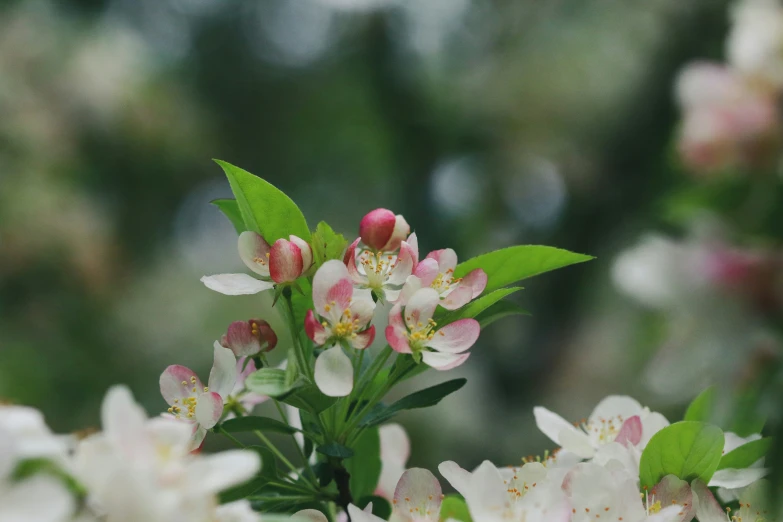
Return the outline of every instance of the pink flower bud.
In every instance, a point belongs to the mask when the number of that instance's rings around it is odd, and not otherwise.
[[[268,352],[275,348],[277,341],[277,336],[270,326],[266,321],[258,319],[252,319],[248,321],[237,321],[230,324],[226,333],[221,340],[221,345],[231,350],[237,357],[250,356],[262,352]]]
[[[400,215],[395,216],[390,210],[380,208],[372,211],[364,216],[360,224],[360,234],[362,242],[369,247],[377,251],[394,251],[399,249],[401,242],[407,237],[410,232],[410,228],[404,218]]]
[[[303,274],[312,264],[313,256],[311,248],[307,242],[291,234],[290,241],[282,238],[277,240],[273,245],[270,252],[270,260],[269,265],[270,275],[273,281],[279,284],[293,282]]]

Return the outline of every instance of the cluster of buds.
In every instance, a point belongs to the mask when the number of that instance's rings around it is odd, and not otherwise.
[[[740,0],[733,9],[733,26],[728,42],[728,64],[697,63],[687,66],[680,75],[676,89],[678,102],[684,114],[680,131],[679,148],[684,163],[695,172],[708,173],[739,169],[767,170],[774,167],[779,155],[781,143],[781,124],[778,106],[783,87],[783,7],[776,0]]]

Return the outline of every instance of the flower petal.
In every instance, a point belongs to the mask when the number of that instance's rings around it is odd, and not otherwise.
[[[328,518],[321,512],[317,510],[313,509],[305,509],[299,511],[294,514],[292,518],[295,520],[305,520],[311,522],[329,522]]]
[[[218,274],[210,276],[203,276],[200,280],[206,287],[210,289],[225,295],[246,295],[255,294],[273,288],[274,285],[270,282],[258,280],[246,274]]]
[[[379,517],[367,512],[363,511],[353,504],[349,504],[348,508],[348,512],[351,522],[386,522],[385,520]]]
[[[473,289],[468,286],[464,286],[460,284],[452,289],[442,300],[440,304],[445,310],[456,310],[465,305],[473,299]]]
[[[255,476],[261,468],[261,459],[255,451],[233,449],[202,456],[192,464],[191,475],[199,477],[199,490],[210,493],[217,493],[230,487],[246,482]]]
[[[696,517],[701,522],[724,522],[728,519],[726,513],[722,508],[715,498],[712,493],[704,483],[697,479],[691,483],[692,492],[695,497],[697,509]]]
[[[615,442],[625,445],[631,445],[635,446],[638,445],[642,437],[642,424],[639,416],[635,415],[625,420],[615,439]]]
[[[376,305],[374,301],[370,298],[365,298],[365,291],[354,290],[352,299],[350,303],[350,308],[352,316],[352,320],[362,328],[372,321]]]
[[[316,360],[315,364],[314,373],[315,382],[318,387],[325,395],[333,397],[340,397],[349,395],[353,388],[353,367],[351,361],[345,354],[339,345],[335,345],[322,353]]]
[[[413,256],[414,262],[414,269],[418,263],[419,259],[419,253],[418,240],[415,232],[409,235],[405,240],[409,247]]]
[[[232,351],[238,357],[253,355],[261,351],[261,345],[259,337],[253,335],[253,324],[249,321],[235,321],[230,324],[224,339],[221,344]]]
[[[591,424],[600,423],[600,419],[611,419],[619,417],[626,419],[636,415],[640,415],[643,411],[642,406],[633,398],[625,396],[610,395],[600,401],[591,414],[589,420]]]
[[[172,365],[167,367],[161,375],[159,381],[161,394],[166,402],[170,405],[174,405],[176,400],[188,397],[192,394],[191,390],[195,386],[200,392],[204,386],[196,374],[188,368],[181,365]],[[192,381],[195,377],[195,382]]]
[[[382,250],[388,252],[396,251],[400,246],[401,242],[409,236],[410,232],[410,227],[409,225],[402,215],[395,215],[395,224],[393,232],[388,242],[383,246]]]
[[[151,447],[146,429],[147,415],[140,405],[136,403],[129,388],[121,385],[116,385],[108,390],[101,406],[101,420],[104,434],[119,448],[125,457],[130,458],[148,457]]]
[[[661,414],[657,412],[651,412],[642,419],[643,430],[642,439],[639,444],[640,448],[644,448],[652,437],[659,431],[669,425],[668,420]]]
[[[281,238],[276,241],[272,246],[270,254],[270,276],[277,284],[292,282],[298,278],[302,273],[304,268],[302,251],[296,244]]]
[[[385,462],[393,462],[405,465],[410,456],[411,446],[410,440],[405,430],[400,424],[394,423],[390,423],[379,426],[379,430],[381,460]]]
[[[244,231],[239,235],[238,244],[239,256],[247,267],[254,272],[264,277],[269,278],[269,265],[270,245],[258,233],[251,231]]]
[[[480,327],[479,322],[474,319],[461,319],[445,326],[437,330],[431,340],[426,343],[426,346],[438,351],[450,353],[461,353],[467,350],[474,345],[478,338],[480,333]]]
[[[430,321],[439,302],[439,294],[433,288],[422,288],[413,294],[405,306],[404,315],[405,322],[410,330],[426,325]]]
[[[351,345],[356,349],[364,349],[370,346],[373,342],[375,338],[376,330],[374,325],[371,325],[370,327],[363,331],[357,334],[351,340]]]
[[[456,253],[453,249],[448,248],[431,252],[427,257],[436,260],[438,263],[440,273],[445,273],[450,270],[454,270],[456,267],[458,259]]]
[[[303,239],[298,237],[299,236],[291,235],[289,237],[290,241],[296,245],[300,250],[303,264],[302,273],[308,269],[312,266],[313,262],[313,256],[312,249],[309,243]]]
[[[338,260],[331,260],[324,263],[317,271],[313,279],[313,301],[317,313],[323,317],[328,317],[327,306],[334,307],[341,311],[349,307],[351,302],[354,290],[347,267],[343,263]]]
[[[413,274],[414,264],[414,253],[410,246],[404,241],[402,241],[399,254],[398,255],[393,268],[385,284],[396,286],[403,285],[408,277]]]
[[[394,495],[394,504],[396,513],[407,519],[411,519],[419,521],[426,520],[438,521],[439,517],[442,499],[442,489],[436,477],[428,470],[421,468],[412,468],[404,472],[397,485]]]
[[[229,349],[225,348],[215,341],[213,348],[213,366],[210,372],[208,383],[209,390],[217,393],[225,400],[233,390],[235,386],[237,378],[236,363],[236,358],[233,352]]]
[[[305,331],[309,338],[318,345],[322,345],[326,343],[328,339],[328,333],[324,327],[317,319],[313,311],[308,309],[305,319]]]
[[[445,461],[438,466],[438,469],[441,474],[458,493],[465,497],[469,494],[472,473],[462,468],[456,463],[452,461]]]
[[[560,416],[543,407],[538,406],[534,408],[534,415],[536,424],[540,431],[558,445],[565,446],[561,440],[561,436],[564,432],[569,431],[575,432],[578,430],[575,427]]]
[[[422,286],[430,286],[439,273],[438,262],[428,256],[428,257],[418,263],[413,273],[417,277],[422,280],[421,281]]]
[[[223,413],[223,398],[216,392],[209,392],[199,395],[195,409],[195,418],[200,425],[206,429],[210,429],[216,425]]]
[[[688,482],[684,481],[673,475],[666,475],[652,490],[655,500],[660,502],[662,506],[669,507],[675,505],[680,508],[676,514],[676,518],[672,519],[667,519],[673,522],[690,522],[695,515],[692,490]]]
[[[70,520],[75,507],[73,497],[60,481],[52,477],[42,474],[30,477],[20,482],[4,485],[3,500],[0,506],[0,521],[7,522],[53,522]]]
[[[458,367],[466,361],[470,355],[469,353],[458,354],[424,351],[422,354],[422,359],[424,363],[433,368],[440,371],[446,371]]]
[[[595,450],[591,444],[588,436],[584,433],[571,427],[570,429],[565,429],[560,432],[559,437],[563,448],[583,458],[591,458],[595,455]]]
[[[395,230],[396,222],[396,216],[389,210],[383,208],[379,208],[370,212],[363,217],[360,223],[360,236],[363,243],[372,249],[378,251],[382,250],[386,244],[390,241]]]
[[[389,314],[389,324],[386,329],[385,333],[386,339],[392,349],[400,353],[412,353],[407,336],[408,332],[402,317],[402,307],[398,304],[393,307]]]
[[[759,480],[768,474],[771,470],[764,468],[748,468],[744,469],[726,468],[715,472],[709,482],[709,487],[719,487],[729,489],[736,489],[745,487]]]
[[[484,270],[479,268],[473,270],[463,277],[460,286],[469,286],[472,290],[472,299],[477,298],[486,288],[488,281],[488,277]]]
[[[414,275],[410,275],[406,280],[399,294],[393,303],[404,306],[408,302],[415,292],[422,288],[423,284],[421,279]]]

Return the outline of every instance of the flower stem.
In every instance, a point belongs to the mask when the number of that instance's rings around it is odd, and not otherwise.
[[[294,342],[294,350],[297,360],[297,364],[301,367],[299,368],[311,381],[315,380],[304,353],[304,349],[300,341],[298,324],[297,326],[296,321],[290,288],[286,288],[283,293],[287,306],[288,318],[293,344]]]
[[[311,478],[301,473],[301,471],[292,464],[279,450],[260,430],[254,430],[254,434],[263,442],[264,442],[271,452],[292,471],[292,473],[305,479],[308,484],[316,491],[318,490],[317,486],[312,482]]]

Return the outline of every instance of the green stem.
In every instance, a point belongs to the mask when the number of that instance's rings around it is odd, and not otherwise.
[[[299,329],[296,321],[290,289],[286,289],[283,294],[287,305],[289,323],[294,349],[297,359],[297,363],[300,367],[299,369],[312,381],[314,380],[314,376],[305,356],[303,347],[299,335]]]
[[[301,473],[301,471],[292,464],[279,450],[260,430],[254,430],[254,434],[263,442],[264,442],[272,453],[292,471],[295,475],[303,477],[311,487],[312,487],[317,491],[317,487],[311,480],[311,478]]]
[[[312,476],[315,476],[314,472],[312,469],[308,460],[299,444],[298,440],[296,439],[295,434],[291,434],[295,446],[304,466],[309,471]],[[279,402],[275,399],[272,399],[280,416],[282,421],[290,425],[288,418],[285,414]]]
[[[219,433],[223,435],[232,441],[236,445],[241,448],[246,448],[246,446],[232,435],[224,430],[220,430]]]

